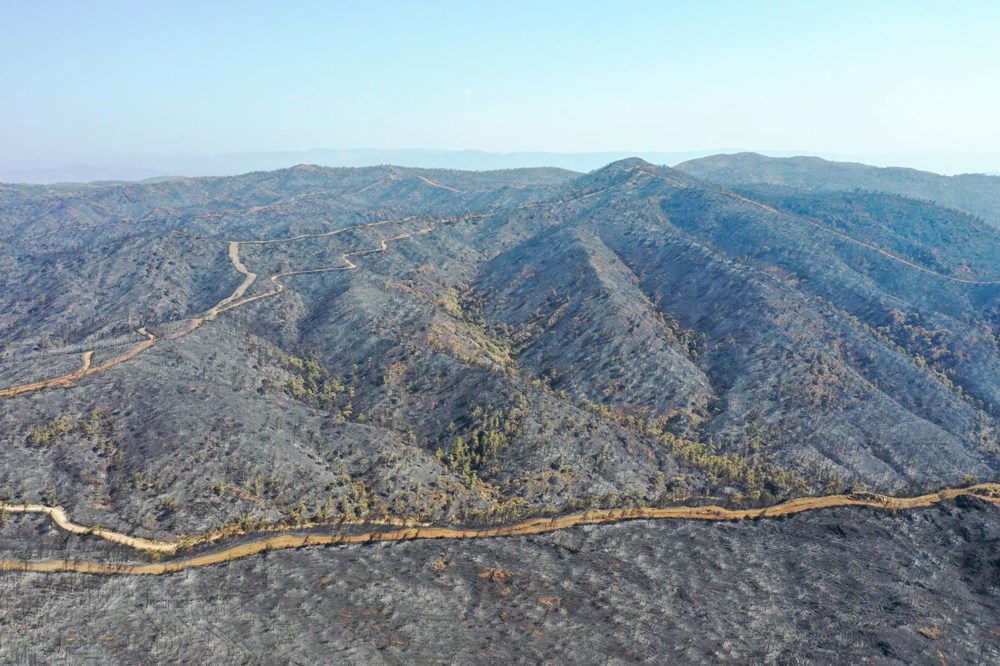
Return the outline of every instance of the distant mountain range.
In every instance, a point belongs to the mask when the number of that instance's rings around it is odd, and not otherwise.
[[[164,176],[228,176],[251,172],[276,170],[298,164],[313,164],[330,167],[365,167],[391,164],[404,167],[457,169],[474,171],[552,166],[580,172],[586,172],[635,154],[621,151],[580,153],[528,152],[501,153],[472,150],[455,151],[439,150],[358,150],[326,150],[251,152],[223,155],[133,156],[112,161],[99,160],[91,164],[26,168],[0,164],[0,182],[23,183],[45,183],[108,181],[135,181]],[[719,151],[689,151],[685,152],[641,152],[642,157],[653,163],[671,164],[708,155]]]
[[[722,153],[731,154],[732,150],[673,151],[614,151],[573,153],[559,152],[518,152],[504,153],[473,150],[389,150],[357,149],[353,150],[322,150],[255,152],[213,155],[135,155],[112,158],[96,158],[71,164],[21,164],[0,158],[0,182],[45,184],[69,182],[120,181],[139,181],[152,178],[178,176],[229,176],[252,172],[282,169],[297,164],[312,164],[331,167],[363,167],[389,164],[418,168],[440,168],[466,170],[488,170],[552,166],[579,172],[587,172],[618,160],[635,156],[655,164],[669,165]],[[996,171],[1000,158],[908,155],[831,155],[829,159],[876,164],[905,164],[950,173],[977,171]],[[802,153],[770,152],[771,157],[793,157]]]

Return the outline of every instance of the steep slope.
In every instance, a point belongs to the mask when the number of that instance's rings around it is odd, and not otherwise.
[[[703,336],[699,361],[719,396],[714,417],[704,427],[718,445],[750,453],[759,446],[823,477],[828,471],[834,479],[860,478],[869,484],[897,486],[920,478],[924,482],[952,474],[955,460],[964,460],[958,467],[974,467],[980,475],[991,469],[977,443],[966,438],[984,416],[923,371],[915,360],[904,357],[834,307],[792,284],[793,278],[720,249],[710,250],[686,234],[671,238],[669,227],[654,232],[606,239],[635,273],[643,276],[642,288],[683,326]],[[744,234],[751,212],[738,216],[739,229],[717,231],[725,239]],[[702,231],[710,224],[693,222]]]
[[[712,394],[707,378],[692,360],[697,353],[697,339],[659,311],[637,286],[638,279],[593,232],[579,228],[558,228],[534,237],[485,263],[472,289],[470,308],[479,309],[487,320],[517,332],[513,342],[521,367],[537,376],[546,376],[554,388],[582,394],[591,401],[604,402],[619,411],[665,421],[681,411],[703,415]]]
[[[812,157],[773,158],[753,153],[739,153],[694,159],[677,165],[677,169],[707,181],[728,187],[759,184],[784,185],[805,191],[816,192],[863,190],[871,192],[893,193],[915,199],[933,202],[981,217],[994,226],[1000,226],[1000,177],[982,174],[967,174],[948,177],[928,172],[897,167],[881,168],[856,163],[834,162]]]
[[[337,171],[306,166],[233,178],[81,188],[5,188],[1,270],[10,288],[0,295],[1,389],[67,375],[57,386],[2,396],[0,490],[9,500],[59,502],[82,521],[151,535],[170,535],[236,524],[250,529],[352,519],[482,523],[593,506],[715,502],[759,506],[792,496],[862,486],[881,491],[925,490],[996,475],[1000,314],[992,265],[1000,254],[1000,234],[963,214],[898,197],[860,193],[825,195],[770,188],[728,190],[633,158],[582,176],[544,170],[469,174],[383,167]],[[139,352],[106,369],[101,363],[139,345]],[[71,374],[89,360],[99,371]]]

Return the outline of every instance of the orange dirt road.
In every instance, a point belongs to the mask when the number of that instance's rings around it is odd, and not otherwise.
[[[715,506],[652,508],[628,508],[591,511],[556,517],[531,519],[500,527],[479,529],[424,526],[407,527],[384,531],[372,531],[355,534],[296,534],[286,533],[267,536],[212,552],[169,561],[146,564],[120,564],[68,559],[37,561],[0,560],[0,571],[53,572],[70,572],[109,575],[159,575],[225,563],[269,551],[317,545],[343,545],[429,539],[464,539],[535,535],[586,525],[611,524],[635,520],[681,520],[732,521],[783,517],[814,510],[854,506],[899,511],[926,507],[962,496],[974,496],[1000,506],[1000,484],[990,483],[963,488],[950,489],[915,497],[895,497],[872,494],[838,495],[796,499],[771,507],[755,509],[731,509]],[[206,535],[193,543],[211,540],[214,535]],[[153,550],[134,543],[124,543],[140,549]],[[156,552],[170,552],[158,547]],[[108,533],[98,535],[108,539]],[[154,542],[165,546],[169,542]],[[124,544],[121,539],[111,539]]]

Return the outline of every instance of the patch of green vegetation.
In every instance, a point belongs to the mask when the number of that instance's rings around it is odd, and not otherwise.
[[[76,427],[76,423],[68,417],[63,416],[53,419],[46,423],[34,426],[29,433],[28,438],[29,444],[34,447],[46,447],[55,444],[66,435],[74,431]]]
[[[921,325],[922,317],[918,314],[907,314],[895,308],[888,311],[885,325],[874,327],[845,311],[832,306],[847,320],[898,354],[913,360],[917,365],[958,397],[980,409],[984,407],[982,401],[966,392],[955,380],[959,378],[958,365],[965,360],[960,351],[956,352],[944,345],[950,332],[946,329],[929,329]],[[1000,349],[986,322],[980,322],[980,330],[991,344]],[[869,357],[870,361],[874,362],[874,357]]]
[[[161,520],[167,518],[176,512],[179,505],[178,500],[172,496],[166,496],[159,499],[156,504],[157,518]]]
[[[251,344],[251,351],[256,351],[259,362],[276,365],[284,372],[284,376],[276,372],[271,373],[267,381],[267,386],[279,389],[295,399],[320,408],[340,413],[344,419],[349,419],[353,413],[352,400],[355,394],[354,388],[346,384],[342,378],[334,374],[320,362],[318,355],[312,353],[304,357],[285,352],[274,346],[265,342]]]
[[[677,319],[663,308],[662,308],[659,297],[654,305],[654,311],[662,326],[682,349],[689,359],[694,360],[702,353],[703,337],[694,330],[684,328]]]
[[[513,374],[517,357],[530,342],[529,335],[503,323],[489,321],[483,314],[483,297],[467,288],[463,290],[449,289],[438,304],[457,320],[463,323],[473,334],[474,341],[486,357],[507,370],[509,374]],[[475,362],[475,360],[463,359]]]
[[[259,474],[248,481],[246,488],[246,493],[251,497],[255,499],[276,499],[280,494],[285,485],[285,480],[276,475],[266,476]]]
[[[459,475],[470,485],[478,483],[482,472],[519,433],[524,413],[524,405],[516,405],[503,410],[489,406],[485,407],[477,406],[471,411],[465,423],[464,436],[457,434],[448,449],[437,448],[436,455],[439,463],[446,469]],[[454,431],[457,427],[448,429]]]
[[[705,444],[682,438],[641,417],[614,412],[607,406],[595,403],[585,402],[585,407],[594,414],[622,425],[651,439],[668,450],[675,459],[705,474],[711,486],[737,485],[747,490],[740,499],[750,505],[772,504],[777,500],[807,494],[810,485],[797,473],[772,463],[761,454],[751,461],[736,453],[718,453],[711,443]]]
[[[168,485],[167,479],[163,473],[159,472],[154,475],[144,470],[137,470],[131,475],[130,482],[134,489],[140,492],[161,495]]]
[[[124,462],[124,455],[119,449],[118,445],[120,438],[120,423],[107,408],[96,408],[76,419],[66,415],[58,416],[45,423],[34,426],[28,433],[27,441],[30,446],[38,448],[47,448],[76,437],[89,444],[93,450],[108,459],[110,467],[118,467]]]
[[[930,328],[921,313],[907,313],[893,307],[887,314],[884,324],[874,329],[881,335],[892,340],[900,347],[906,350],[921,366],[936,371],[940,379],[950,386],[953,378],[957,374],[956,365],[963,360],[961,352],[953,349],[947,344],[950,330]]]
[[[346,491],[341,500],[341,514],[348,518],[363,518],[369,516],[372,512],[372,496],[365,483],[359,479],[350,478],[347,487]]]

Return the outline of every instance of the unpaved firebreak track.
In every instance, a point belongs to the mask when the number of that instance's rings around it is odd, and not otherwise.
[[[280,293],[285,289],[279,280],[291,276],[335,271],[354,270],[359,267],[350,258],[387,251],[389,243],[432,232],[439,226],[489,217],[496,211],[429,219],[430,225],[418,230],[382,239],[377,247],[350,249],[341,254],[343,264],[282,272],[269,277],[274,286],[269,291],[251,296],[244,296],[259,276],[244,265],[239,255],[240,245],[262,245],[288,243],[329,237],[353,231],[394,224],[404,224],[421,218],[417,216],[384,220],[339,228],[331,231],[274,239],[259,239],[228,241],[228,256],[233,268],[245,278],[232,293],[200,316],[189,319],[183,327],[166,335],[161,339],[171,341],[185,337],[199,328],[206,322],[215,320],[219,314]],[[77,380],[107,370],[135,357],[158,343],[159,338],[141,327],[138,332],[148,338],[120,355],[94,366],[90,364],[94,351],[84,352],[83,367],[73,372],[46,380],[0,389],[0,399],[7,398],[50,388],[65,388],[73,385]],[[514,211],[556,204],[567,204],[587,199],[611,189],[610,187],[565,200],[534,202],[517,206]],[[433,186],[450,190],[454,189],[428,182]],[[198,238],[203,242],[212,242],[212,239]]]
[[[736,521],[785,517],[809,511],[842,507],[867,507],[894,512],[927,507],[963,496],[973,496],[1000,507],[1000,484],[992,483],[948,490],[914,497],[895,497],[872,494],[836,495],[796,499],[770,507],[754,509],[730,509],[714,506],[651,508],[628,508],[590,511],[549,518],[535,518],[504,526],[480,529],[427,526],[416,526],[351,534],[293,533],[272,534],[215,551],[168,561],[145,564],[112,563],[71,559],[32,561],[0,560],[0,571],[14,571],[47,573],[66,572],[109,575],[160,575],[220,564],[270,551],[318,545],[344,545],[422,540],[491,538],[536,535],[587,525],[603,525],[639,520],[675,520]],[[36,505],[0,505],[0,510],[47,513],[59,526],[77,533],[90,533],[101,538],[142,550],[172,554],[181,546],[179,542],[152,541],[97,528],[87,528],[71,523],[62,508]],[[217,535],[209,534],[187,542],[191,544],[211,542]]]
[[[131,359],[153,346],[157,343],[158,338],[143,327],[137,330],[140,335],[145,335],[147,339],[131,347],[123,353],[96,365],[92,365],[91,361],[94,351],[88,351],[83,354],[83,363],[81,368],[71,373],[50,379],[0,390],[0,398],[8,398],[35,391],[51,388],[62,388],[70,386],[79,379],[102,372]]]
[[[200,316],[189,319],[184,326],[164,336],[164,340],[177,340],[190,334],[207,322],[215,320],[219,314],[279,293],[285,288],[277,281],[281,278],[294,275],[332,271],[358,269],[357,265],[351,261],[351,257],[388,251],[388,243],[431,232],[436,225],[381,240],[377,247],[349,250],[342,253],[343,263],[335,266],[283,272],[270,277],[275,286],[269,291],[249,297],[244,296],[259,276],[247,268],[240,258],[240,244],[255,245],[286,243],[341,234],[350,231],[397,223],[404,223],[416,218],[405,218],[401,220],[388,220],[340,228],[333,231],[279,239],[240,241],[228,241],[228,256],[233,268],[245,278],[231,294],[212,307]],[[0,399],[51,388],[65,388],[85,377],[107,370],[133,358],[157,344],[158,338],[143,327],[136,331],[148,339],[134,345],[122,354],[96,365],[90,364],[95,351],[83,352],[82,365],[78,370],[51,379],[0,389]],[[437,223],[453,222],[463,218],[440,218]]]
[[[877,495],[837,495],[798,499],[763,509],[730,509],[714,506],[597,510],[551,518],[537,518],[505,526],[483,529],[440,527],[421,525],[386,530],[385,525],[405,525],[405,521],[383,521],[383,530],[348,534],[271,534],[213,552],[152,564],[120,564],[72,560],[28,561],[0,560],[0,570],[110,574],[153,575],[218,564],[270,550],[316,545],[354,544],[381,541],[486,538],[541,534],[582,525],[607,524],[643,519],[675,519],[727,521],[786,516],[812,510],[851,506],[864,506],[893,511],[924,507],[965,495],[974,495],[1000,506],[1000,484],[984,484],[968,488],[952,489],[918,497],[900,498]],[[258,276],[241,261],[240,246],[290,243],[333,236],[351,231],[415,221],[417,216],[344,227],[325,232],[275,239],[228,241],[228,257],[235,271],[245,277],[233,292],[199,317],[188,320],[186,325],[161,339],[178,340],[227,311],[283,292],[282,278],[299,275],[358,269],[352,258],[387,251],[392,242],[432,232],[441,225],[490,217],[494,211],[427,220],[428,226],[380,240],[376,247],[350,249],[341,253],[341,264],[281,272],[270,276],[271,290],[247,297]],[[179,541],[165,541],[142,538],[99,527],[74,524],[62,508],[33,504],[0,504],[0,513],[43,513],[68,533],[94,536],[123,546],[170,557],[183,546],[207,545],[231,534],[211,533]],[[94,351],[83,352],[81,368],[60,377],[0,390],[0,399],[40,390],[70,386],[80,379],[124,363],[157,344],[160,338],[141,327],[137,332],[147,338],[121,354],[96,365],[92,363]],[[950,277],[916,265],[808,219],[801,219],[847,240],[869,248],[903,264],[947,280],[971,284],[992,285],[1000,282],[982,282]],[[570,203],[591,198],[610,190],[612,186],[563,200],[535,202],[516,206],[515,210]],[[781,215],[780,211],[733,194],[735,198]],[[682,186],[686,184],[642,171],[647,175]]]
[[[360,230],[392,224],[402,224],[419,218],[414,216],[393,220],[386,220],[338,228],[332,231],[274,239],[228,241],[228,257],[235,270],[244,276],[244,280],[232,293],[199,317],[189,319],[183,327],[165,336],[164,340],[177,340],[195,331],[208,321],[212,321],[220,314],[255,301],[279,294],[285,289],[279,282],[281,278],[299,275],[357,269],[351,258],[388,250],[388,243],[431,232],[440,225],[488,217],[493,213],[485,212],[459,216],[436,218],[429,227],[381,240],[378,247],[349,250],[342,252],[343,264],[287,271],[270,276],[273,288],[266,292],[248,297],[244,296],[259,277],[243,264],[239,255],[240,245],[261,245],[287,243],[329,237],[356,230]],[[89,363],[94,351],[84,352],[83,366],[76,371],[53,378],[0,390],[0,399],[51,388],[64,388],[87,376],[101,372],[129,360],[158,343],[157,337],[143,328],[138,331],[148,338],[120,355],[94,366]],[[969,285],[991,286],[1000,285],[1000,280],[975,280],[950,276],[916,264],[880,248],[830,228],[816,220],[783,212],[772,207],[734,193],[719,190],[722,194],[777,215],[803,221],[839,238],[878,253],[905,266],[943,280]],[[613,188],[611,186],[564,200],[535,202],[517,206],[513,210],[572,203],[596,196]],[[688,184],[680,180],[657,175],[638,167],[628,170],[687,189]],[[428,185],[460,193],[462,191],[442,185],[421,177]]]

